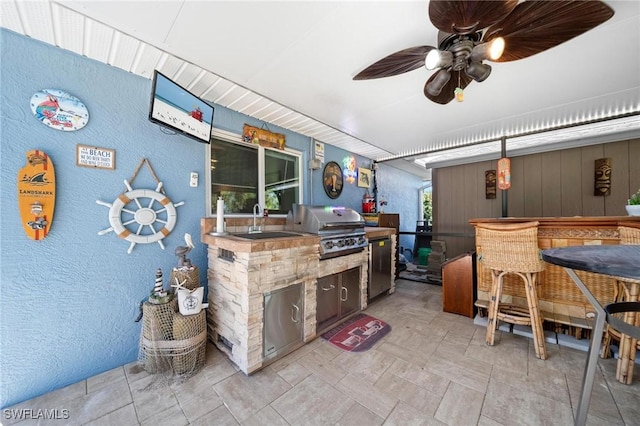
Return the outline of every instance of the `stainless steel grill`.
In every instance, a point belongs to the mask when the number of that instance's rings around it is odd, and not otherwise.
[[[364,230],[365,222],[359,213],[347,207],[329,206],[315,206],[294,204],[288,214],[285,227],[286,230],[315,234],[320,236],[320,258],[325,259],[344,255],[364,250],[368,243]]]

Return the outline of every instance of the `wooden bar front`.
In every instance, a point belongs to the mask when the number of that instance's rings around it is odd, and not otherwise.
[[[571,217],[553,218],[549,217],[519,218],[499,218],[473,219],[469,221],[474,226],[479,223],[516,223],[532,221],[539,221],[538,234],[539,249],[583,245],[618,245],[620,240],[618,226],[631,223],[640,224],[640,217],[626,216],[619,217],[606,216],[604,217]],[[547,263],[545,271],[541,273],[538,291],[539,307],[545,320],[583,328],[590,328],[586,320],[587,313],[595,311],[564,269]],[[615,279],[607,276],[579,271],[577,273],[595,296],[603,305],[613,301],[615,288]],[[491,287],[491,272],[482,265],[482,242],[476,234],[477,272],[477,306],[482,307],[488,306]],[[527,307],[526,296],[521,280],[508,276],[504,280],[503,300],[523,307]]]

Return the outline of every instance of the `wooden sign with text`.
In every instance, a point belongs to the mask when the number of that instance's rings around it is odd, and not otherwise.
[[[286,135],[272,132],[271,131],[244,124],[243,129],[243,140],[246,142],[266,147],[284,150],[286,145],[285,140],[285,136]]]
[[[78,144],[76,147],[76,165],[84,167],[98,168],[114,170],[115,168],[115,151],[116,150],[90,146],[86,146]]]

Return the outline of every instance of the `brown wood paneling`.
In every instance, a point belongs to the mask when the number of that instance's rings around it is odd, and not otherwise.
[[[561,187],[561,216],[568,217],[582,215],[582,205],[581,194],[582,189],[581,180],[581,152],[580,148],[574,148],[572,149],[560,151],[561,171],[561,178],[559,183]]]
[[[454,192],[461,190],[462,181],[456,181],[455,177],[460,174],[459,173],[461,166],[449,168],[440,176],[445,185],[445,189],[439,193],[440,199],[438,204],[444,208],[446,213],[438,218],[437,232],[451,232],[451,227],[453,222],[452,218],[455,211],[459,207],[454,204]]]
[[[589,147],[567,149],[512,158],[512,186],[508,196],[509,206],[508,213],[510,217],[523,216],[561,217],[588,216],[586,209],[605,216],[626,215],[624,208],[627,198],[640,188],[640,138]],[[484,190],[484,170],[497,169],[497,159],[464,165],[433,169],[434,231],[443,232],[465,232],[469,221],[472,217],[497,218],[502,215],[502,191],[498,190],[496,200],[486,200]],[[611,157],[613,162],[612,195],[607,197],[597,197],[593,195],[594,172],[594,159]],[[447,257],[453,257],[473,249],[473,239],[447,237]],[[603,206],[599,211],[598,202]],[[540,211],[536,206],[541,204]]]
[[[463,165],[455,171],[455,173],[451,177],[452,183],[457,190],[455,191],[451,191],[451,204],[453,208],[448,216],[447,227],[448,232],[460,232],[459,228],[464,220],[465,216],[464,207],[465,209],[465,200],[464,200],[466,188],[464,188],[465,184],[465,169],[469,165]]]
[[[524,162],[523,157],[515,157],[511,159],[511,187],[508,191],[508,217],[521,217],[525,215],[524,202]]]
[[[453,208],[447,218],[447,232],[463,232],[464,227],[463,223],[465,220],[465,196],[467,196],[465,185],[465,181],[466,169],[472,166],[467,165],[463,165],[457,169],[451,178],[453,183],[458,190],[456,191],[451,191],[451,204]],[[452,237],[444,237],[435,235],[433,240],[442,240],[446,242],[446,249],[445,253],[448,258],[452,253],[456,253],[460,248],[459,246],[460,242],[458,238]]]
[[[478,194],[478,207],[476,213],[478,217],[495,217],[495,213],[493,211],[493,205],[498,202],[499,192],[500,191],[496,190],[496,199],[486,199],[485,182],[485,172],[488,170],[496,170],[495,165],[490,161],[483,161],[485,162],[476,163],[476,171],[478,179],[474,184],[475,187]]]
[[[640,189],[640,139],[637,139],[630,141],[629,146],[628,161],[629,159],[629,186],[627,192],[629,194],[626,199],[632,194],[636,192]],[[625,182],[621,182],[622,184]]]
[[[539,154],[535,154],[523,157],[524,183],[524,188],[523,192],[524,196],[524,216],[542,216],[542,156]]]
[[[463,221],[467,218],[477,214],[479,201],[484,192],[479,192],[480,187],[475,184],[479,180],[484,182],[484,172],[479,171],[476,164],[469,164],[464,167],[463,173],[464,171],[464,195],[462,200],[463,206],[460,217]],[[459,232],[473,232],[473,227],[468,223],[462,226]]]
[[[500,217],[502,214],[502,196],[504,191],[500,191],[498,188],[495,200],[492,200],[491,207],[491,213],[488,217]],[[492,160],[490,168],[493,170],[498,170],[498,160]]]
[[[437,229],[438,225],[439,218],[441,213],[446,214],[446,212],[441,209],[440,200],[440,192],[445,190],[444,183],[441,183],[440,176],[444,172],[445,168],[437,168],[432,170],[432,229]]]
[[[562,215],[562,200],[561,173],[561,157],[557,151],[555,152],[541,153],[541,165],[542,169],[541,181],[542,203],[542,216],[554,217]]]
[[[631,145],[628,140],[604,145],[604,157],[608,157],[612,158],[612,189],[609,196],[604,197],[604,215],[626,215],[625,205],[629,196],[626,190],[621,189],[619,185],[614,185],[614,181],[617,183],[630,182],[630,174],[632,169],[640,169],[640,154],[636,157],[630,156],[630,149]]]

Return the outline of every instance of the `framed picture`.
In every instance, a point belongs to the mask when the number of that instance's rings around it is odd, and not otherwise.
[[[338,163],[331,161],[326,164],[323,171],[323,186],[326,193],[331,199],[335,199],[339,197],[342,191],[344,182],[342,169]]]
[[[358,184],[357,182],[358,187],[364,187],[368,188],[370,186],[371,178],[371,170],[364,168],[358,168]]]

